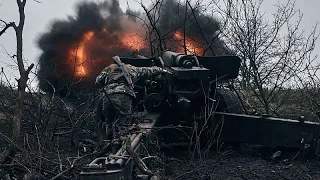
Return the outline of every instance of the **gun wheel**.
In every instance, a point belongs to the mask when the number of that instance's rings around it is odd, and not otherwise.
[[[228,89],[224,88],[217,88],[216,91],[214,98],[216,100],[217,106],[217,111],[222,112],[230,113],[243,114],[243,108],[240,100],[235,93]]]
[[[232,113],[239,114],[243,114],[243,108],[240,100],[236,94],[230,90],[225,88],[218,88],[213,92],[212,93],[211,98],[215,100],[215,102],[214,106],[216,111],[219,112]],[[219,148],[222,144],[219,139],[220,133],[220,131],[222,131],[224,122],[222,116],[218,115],[213,115],[215,116],[211,117],[208,123],[208,128],[207,132],[202,138],[202,144],[206,147],[214,147]]]

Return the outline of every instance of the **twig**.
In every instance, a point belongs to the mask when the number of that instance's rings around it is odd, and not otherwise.
[[[38,157],[49,162],[51,162],[55,164],[58,164],[59,166],[59,163],[55,162],[43,157],[39,157],[37,154],[30,152],[27,151],[22,148],[16,144],[8,137],[2,133],[0,131],[0,138],[1,136],[5,138],[6,141],[10,143],[10,144],[14,146],[19,150],[25,153],[30,153],[30,154]]]
[[[24,166],[23,166],[19,164],[0,164],[0,169],[9,168],[19,168],[21,170],[25,171],[30,172],[30,170]]]
[[[0,169],[7,168],[18,168],[22,170],[26,170],[27,172],[31,173],[30,169],[32,169],[39,170],[37,171],[48,173],[46,174],[56,175],[56,173],[42,168],[40,170],[38,167],[34,167],[30,165],[13,164],[0,164]],[[65,179],[70,179],[70,178],[65,176],[61,176],[60,178]]]
[[[70,167],[66,169],[52,178],[49,180],[54,180],[59,178],[64,174],[72,169],[73,169],[74,166],[70,166]]]
[[[143,173],[150,175],[156,175],[155,173],[151,172],[143,161],[139,158],[138,154],[134,151],[133,150],[131,146],[131,139],[128,137],[126,141],[126,142],[125,146],[126,150],[131,157],[132,157],[136,164]]]
[[[146,13],[147,16],[149,20],[151,25],[156,32],[156,33],[158,37],[160,48],[161,51],[164,51],[164,49],[162,45],[162,39],[161,34],[159,30],[154,23],[151,16],[150,15],[150,14],[146,7],[141,3],[142,8],[143,8]]]
[[[97,154],[98,153],[97,151],[90,154],[87,154],[75,159],[75,161],[74,159],[70,167],[61,172],[49,180],[53,180],[57,179],[63,175],[67,172],[73,169],[76,162],[86,157],[92,156]]]
[[[0,21],[4,23],[5,25],[5,26],[0,32],[0,36],[5,33],[8,28],[13,27],[15,30],[16,28],[16,26],[14,22],[12,22],[8,23],[3,20],[0,19]]]
[[[36,134],[38,144],[39,158],[40,156],[39,161],[39,168],[41,172],[41,167],[42,163],[41,158],[42,156],[41,145],[39,137],[38,130],[37,126],[35,124]]]

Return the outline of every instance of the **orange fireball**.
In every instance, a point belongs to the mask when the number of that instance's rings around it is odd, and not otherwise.
[[[79,42],[75,42],[75,46],[74,46],[69,50],[68,61],[72,68],[73,76],[77,78],[82,78],[90,75],[88,74],[92,73],[96,74],[97,68],[97,62],[101,65],[107,65],[111,62],[111,57],[106,57],[105,54],[110,54],[114,48],[118,48],[119,47],[132,50],[133,51],[138,51],[146,47],[144,41],[144,37],[137,32],[132,31],[122,32],[108,32],[108,29],[105,28],[100,32],[89,31],[84,34]],[[110,43],[109,38],[112,37],[118,41]]]
[[[128,27],[128,30],[119,32],[111,31],[110,32],[105,28],[101,31],[88,31],[84,33],[78,42],[74,42],[74,46],[70,47],[68,51],[68,64],[70,65],[72,74],[71,75],[77,79],[82,78],[91,79],[100,72],[103,67],[110,64],[112,61],[111,57],[114,51],[115,50],[123,48],[134,51],[138,51],[146,48],[145,40],[143,36],[139,34],[139,31],[132,27]],[[193,38],[186,36],[185,40],[183,35],[180,31],[176,31],[172,39],[175,46],[172,50],[181,53],[185,53],[185,46],[187,54],[203,55],[204,50],[203,46]]]
[[[144,43],[142,42],[144,42],[144,38],[136,33],[124,33],[120,38],[120,40],[124,47],[128,48],[129,49],[138,50],[138,51],[145,47]]]
[[[187,36],[185,38],[185,42],[184,42],[184,38],[183,34],[179,31],[176,31],[174,34],[174,38],[177,42],[179,44],[176,51],[178,51],[180,53],[184,53],[184,43],[185,43],[186,50],[187,54],[203,55],[202,54],[204,53],[204,49],[202,45],[200,43],[193,39]]]
[[[70,52],[69,61],[71,61],[74,70],[73,71],[75,76],[78,77],[84,77],[87,75],[87,71],[85,67],[85,63],[88,59],[85,49],[86,45],[91,39],[93,37],[94,33],[93,31],[89,31],[83,35],[83,37],[81,41],[75,49],[71,49]]]

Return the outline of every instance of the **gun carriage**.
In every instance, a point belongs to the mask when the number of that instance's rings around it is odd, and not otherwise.
[[[230,79],[234,79],[238,76],[241,59],[236,56],[229,56],[207,57],[181,54],[169,51],[165,51],[160,57],[149,58],[145,59],[141,58],[128,58],[122,57],[120,61],[139,67],[145,67],[158,66],[166,69],[172,73],[172,75],[149,77],[140,80],[135,85],[135,89],[137,97],[134,103],[141,110],[148,109],[148,115],[152,120],[147,122],[143,122],[139,125],[140,133],[133,132],[128,136],[131,141],[131,147],[134,152],[141,154],[140,143],[149,141],[154,127],[172,126],[192,127],[196,121],[200,126],[207,126],[208,132],[212,127],[221,126],[218,122],[224,121],[219,136],[220,141],[227,143],[246,143],[280,147],[308,149],[315,154],[319,154],[319,135],[320,131],[319,127],[319,123],[309,122],[302,119],[297,120],[276,118],[265,116],[254,116],[244,114],[239,98],[230,89],[218,87],[219,83]],[[148,179],[154,175],[147,172],[140,167],[140,174],[133,173],[137,163],[126,151],[124,143],[118,150],[105,156],[96,159],[86,166],[81,174],[82,179],[123,179],[144,178]],[[157,133],[162,139],[162,143],[183,142],[189,142],[190,140],[183,136],[184,133],[192,133],[190,129],[183,132],[179,130],[169,129],[164,129]],[[209,105],[213,111],[209,116],[204,114],[204,109],[208,108]],[[207,133],[205,140],[212,138],[213,134]],[[204,118],[208,118],[208,122],[203,125]]]

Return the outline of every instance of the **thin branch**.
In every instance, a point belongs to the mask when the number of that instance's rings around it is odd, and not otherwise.
[[[0,32],[0,36],[5,33],[7,29],[11,27],[15,29],[16,29],[16,26],[14,22],[12,22],[8,23],[3,20],[0,19],[0,23],[1,22],[5,24],[5,26]]]
[[[62,176],[67,172],[73,169],[76,162],[84,158],[92,156],[98,154],[98,151],[96,151],[90,154],[87,154],[77,158],[74,160],[73,161],[70,167],[66,169],[49,180],[53,180],[58,179]]]
[[[162,39],[161,34],[159,30],[154,23],[151,16],[150,17],[150,13],[146,7],[141,3],[142,8],[143,8],[146,13],[147,16],[149,20],[151,25],[156,32],[156,33],[158,37],[160,48],[161,51],[165,51],[164,50],[162,43]]]

